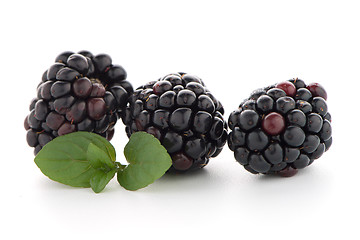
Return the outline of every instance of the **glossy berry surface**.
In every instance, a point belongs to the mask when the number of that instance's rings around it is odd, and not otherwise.
[[[49,67],[42,76],[41,82],[37,88],[37,97],[32,100],[30,106],[30,113],[25,119],[24,127],[27,131],[27,141],[30,146],[35,148],[33,153],[37,154],[45,144],[58,136],[64,135],[76,131],[87,131],[96,133],[110,140],[114,133],[114,126],[117,121],[122,115],[127,103],[127,99],[133,91],[131,84],[126,79],[126,71],[119,65],[113,65],[110,56],[105,54],[94,55],[87,51],[83,51],[76,53],[67,51],[62,53],[56,57],[54,64]]]
[[[262,128],[268,135],[275,136],[280,134],[285,128],[285,121],[284,117],[280,114],[276,112],[271,112],[265,116],[261,123],[262,124]]]
[[[201,79],[193,75],[182,73],[173,73],[165,76],[157,81],[150,82],[136,89],[129,99],[129,103],[124,114],[123,120],[126,125],[126,133],[130,137],[132,133],[139,131],[145,131],[153,135],[160,140],[161,144],[165,147],[172,158],[173,164],[169,171],[182,172],[201,168],[207,165],[210,158],[218,155],[221,151],[227,140],[227,126],[223,117],[224,110],[221,104],[208,90]],[[251,125],[251,121],[257,123],[258,119],[252,119],[249,115],[245,124]]]
[[[326,100],[327,100],[327,93],[325,89],[318,83],[312,83],[310,84],[306,87],[311,93],[313,97],[321,97]]]
[[[240,104],[239,108],[230,114],[228,122],[231,130],[228,136],[228,143],[229,147],[234,153],[235,159],[248,171],[255,174],[259,173],[266,174],[277,174],[281,176],[288,177],[295,175],[299,169],[305,168],[323,155],[330,147],[332,143],[332,137],[331,118],[326,101],[327,95],[325,90],[320,84],[307,84],[303,81],[299,79],[292,79],[263,89],[259,89],[253,92],[250,97]]]
[[[284,81],[284,82],[276,84],[276,88],[282,89],[286,94],[288,96],[293,97],[296,93],[296,88],[294,84],[289,81]]]

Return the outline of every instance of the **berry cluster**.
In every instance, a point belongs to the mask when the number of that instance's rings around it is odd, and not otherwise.
[[[129,138],[132,133],[139,131],[145,131],[157,137],[171,156],[173,163],[171,170],[184,171],[201,168],[205,166],[208,162],[210,157],[216,157],[221,151],[226,142],[227,136],[227,125],[223,118],[224,109],[221,104],[208,90],[201,79],[193,75],[182,73],[174,73],[152,82],[137,88],[129,99],[129,105],[126,110],[123,119],[126,126],[126,132]]]
[[[309,166],[314,160],[319,158],[324,152],[328,150],[332,142],[331,116],[328,110],[326,101],[327,97],[326,92],[322,86],[316,83],[307,85],[300,79],[293,79],[266,88],[257,90],[252,93],[249,99],[240,104],[239,108],[231,113],[228,122],[231,131],[228,137],[228,143],[229,147],[234,153],[236,160],[250,172],[255,174],[260,173],[279,173],[280,175],[289,176],[295,173],[299,169]]]
[[[94,55],[87,51],[82,51],[78,53],[65,52],[56,57],[55,63],[43,74],[42,80],[37,88],[37,97],[33,99],[30,105],[30,113],[26,118],[24,124],[27,134],[27,141],[30,146],[35,148],[35,155],[40,151],[43,146],[54,138],[66,134],[77,131],[86,131],[98,133],[110,140],[114,133],[114,126],[126,106],[127,100],[129,96],[133,91],[131,84],[125,79],[127,75],[124,69],[119,65],[113,65],[110,56],[105,54]]]

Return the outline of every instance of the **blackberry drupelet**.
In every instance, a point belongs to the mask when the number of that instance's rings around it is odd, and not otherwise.
[[[173,164],[169,171],[182,172],[201,168],[208,164],[209,158],[218,156],[226,142],[227,136],[227,125],[223,118],[224,110],[222,105],[208,90],[201,79],[193,75],[182,73],[173,73],[165,76],[157,81],[150,82],[136,89],[129,99],[129,104],[125,112],[123,119],[126,126],[126,132],[129,138],[132,133],[139,131],[145,131],[157,137],[171,156]]]
[[[328,110],[326,102],[327,94],[324,88],[320,85],[316,83],[307,85],[301,80],[296,78],[262,89],[257,90],[252,93],[249,99],[240,104],[239,108],[231,113],[229,117],[228,124],[231,130],[228,136],[228,146],[234,153],[235,159],[250,172],[255,174],[259,173],[266,174],[274,173],[283,176],[291,176],[296,174],[297,170],[307,167],[315,160],[322,156],[323,153],[328,150],[332,143],[331,116]]]
[[[30,146],[35,148],[35,155],[39,152],[44,145],[58,136],[77,131],[87,131],[96,133],[110,140],[113,136],[114,132],[114,125],[121,116],[126,107],[128,97],[134,91],[131,85],[126,79],[127,75],[125,70],[119,65],[112,64],[112,60],[110,56],[106,54],[94,55],[87,51],[82,51],[77,53],[69,52],[64,52],[57,56],[54,64],[47,70],[44,73],[41,81],[37,88],[37,97],[32,100],[30,106],[30,113],[26,118],[24,124],[27,134],[27,141]]]

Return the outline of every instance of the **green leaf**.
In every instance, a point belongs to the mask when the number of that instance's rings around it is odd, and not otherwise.
[[[104,138],[96,134],[87,132],[76,132],[58,137],[46,144],[35,158],[35,162],[42,172],[52,180],[68,185],[76,187],[90,187],[90,180],[99,170],[104,171],[104,165],[110,170],[117,168],[115,162],[115,151],[112,145]],[[109,161],[113,162],[113,167],[109,167]],[[94,154],[94,157],[90,156],[90,153]],[[97,159],[102,156],[105,159]],[[90,157],[91,161],[88,158]]]
[[[87,159],[90,163],[93,168],[97,169],[101,169],[106,172],[110,171],[111,169],[116,168],[115,162],[113,161],[109,155],[94,144],[93,143],[89,143],[87,151]]]
[[[165,174],[172,164],[172,160],[167,151],[153,135],[143,132],[137,132],[132,134],[129,141],[125,147],[124,152],[126,158],[129,164],[126,168],[118,172],[117,178],[120,185],[129,190],[136,190],[147,186]]]
[[[99,170],[95,172],[95,174],[91,177],[90,181],[90,185],[92,189],[95,193],[98,193],[102,191],[109,182],[114,176],[118,169],[114,169],[106,173],[102,171]]]

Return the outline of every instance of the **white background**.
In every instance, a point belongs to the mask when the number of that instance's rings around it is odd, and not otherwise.
[[[210,238],[233,239],[359,239],[360,200],[359,195],[359,138],[360,38],[359,30],[360,18],[358,1],[180,1],[64,1],[0,1],[0,36],[1,102],[1,172],[0,239],[7,239],[110,239],[206,239]],[[52,64],[57,54],[66,50],[78,51],[84,49],[97,53],[109,53],[115,63],[121,64],[128,71],[128,78],[135,87],[171,72],[183,71],[199,75],[225,107],[227,117],[252,90],[297,76],[307,82],[319,82],[327,89],[329,110],[333,117],[333,130],[334,142],[332,148],[311,166],[292,178],[281,178],[252,175],[245,171],[234,159],[231,151],[227,148],[202,171],[183,175],[166,175],[145,189],[133,192],[122,189],[114,178],[102,193],[96,194],[89,189],[73,188],[51,181],[42,174],[33,162],[33,149],[27,146],[23,121],[28,112],[29,101],[35,96],[35,89],[44,70]],[[118,161],[123,162],[122,151],[127,139],[120,121],[113,141],[118,153]]]

